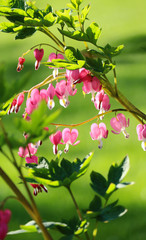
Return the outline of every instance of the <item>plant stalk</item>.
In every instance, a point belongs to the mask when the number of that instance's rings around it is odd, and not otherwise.
[[[118,101],[121,105],[125,107],[125,109],[129,112],[142,124],[143,124],[143,120],[145,120],[146,122],[146,114],[145,114],[137,108],[117,89],[115,92],[115,89],[113,85],[111,84],[107,78],[106,76],[105,79],[97,75],[97,74],[94,70],[92,73],[99,78],[100,81],[102,85],[105,92],[110,96],[116,99],[116,101]]]
[[[82,216],[79,208],[74,196],[71,190],[70,186],[68,186],[67,189],[72,199],[76,209],[78,216],[81,222],[82,220],[83,222],[83,217]],[[83,233],[85,234],[87,240],[90,240],[88,233],[88,232]]]
[[[29,214],[36,222],[40,228],[44,237],[44,240],[53,240],[51,236],[43,224],[39,214],[38,212],[34,211],[33,207],[32,207],[28,201],[20,191],[9,177],[3,170],[0,166],[0,175],[7,184],[16,195],[17,196],[17,200],[22,204],[25,209]]]

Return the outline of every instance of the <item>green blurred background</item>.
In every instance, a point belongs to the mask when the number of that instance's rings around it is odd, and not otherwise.
[[[146,160],[145,153],[142,149],[135,130],[138,122],[128,114],[125,115],[130,118],[130,126],[128,130],[130,137],[127,141],[122,134],[116,136],[110,132],[111,128],[109,122],[112,115],[106,116],[104,120],[109,130],[109,138],[103,141],[103,150],[98,150],[97,141],[92,141],[89,134],[91,122],[78,128],[79,134],[80,144],[74,147],[70,147],[70,151],[65,157],[72,160],[76,157],[82,158],[91,151],[95,151],[93,159],[86,175],[72,184],[72,189],[80,206],[84,210],[95,195],[89,185],[90,179],[90,173],[93,169],[105,175],[113,162],[120,162],[128,153],[131,163],[131,167],[126,180],[135,182],[135,185],[122,189],[113,195],[112,200],[119,199],[119,204],[124,205],[129,211],[122,218],[106,224],[99,224],[98,240],[146,240]],[[89,16],[90,21],[96,21],[102,29],[102,34],[99,40],[99,45],[104,45],[108,43],[115,46],[119,44],[124,44],[125,48],[121,55],[116,58],[117,66],[118,87],[137,107],[144,112],[146,111],[145,101],[146,91],[146,86],[145,82],[146,76],[146,0],[135,1],[131,0],[109,0],[96,1],[90,0],[91,6],[91,10]],[[32,37],[25,40],[14,40],[14,35],[1,33],[0,36],[0,62],[5,64],[6,68],[6,76],[10,84],[15,79],[20,80],[29,71],[31,71],[31,76],[25,89],[29,89],[30,87],[46,78],[51,72],[47,67],[41,66],[38,72],[34,70],[34,57],[32,52],[26,58],[25,66],[22,72],[18,73],[16,71],[18,57],[24,52],[34,45],[43,42],[51,43],[50,39],[38,32]],[[40,194],[36,197],[36,201],[40,210],[43,219],[47,221],[60,221],[65,218],[69,219],[76,214],[73,204],[68,194],[64,188],[54,189],[48,188],[48,194],[44,193]],[[61,116],[55,121],[62,123],[76,123],[81,122],[97,114],[97,111],[90,100],[90,96],[83,97],[80,86],[78,92],[74,97],[70,97],[70,106],[66,109],[62,109]],[[6,205],[12,212],[12,220],[9,225],[10,230],[18,229],[20,224],[24,224],[31,219],[19,203],[14,200],[9,200]],[[68,2],[67,0],[52,0],[48,1],[44,0],[37,0],[36,2],[38,7],[44,8],[47,2],[53,6],[55,11],[65,7]],[[38,150],[39,156],[43,155],[49,159],[53,158],[52,149],[52,144],[47,140]],[[11,167],[7,160],[0,156],[0,163],[9,173],[16,183],[19,183],[18,175]],[[42,239],[41,235],[34,235],[29,234],[25,235],[7,236],[7,240],[33,239],[37,240]],[[0,201],[8,195],[12,195],[11,191],[0,178]],[[14,117],[14,113],[10,116],[6,116],[4,120],[7,130],[15,131],[11,123]],[[74,44],[81,49],[85,48],[82,44],[67,39],[68,45]],[[44,59],[47,59],[51,49],[45,47],[45,54]],[[112,108],[121,106],[111,99]],[[55,240],[60,239],[57,234],[53,232]],[[56,109],[60,107],[56,98]],[[58,34],[56,30],[52,28],[53,33]],[[113,82],[113,77],[109,73],[109,77]],[[23,185],[19,186],[23,192]],[[85,0],[84,4],[90,3]]]

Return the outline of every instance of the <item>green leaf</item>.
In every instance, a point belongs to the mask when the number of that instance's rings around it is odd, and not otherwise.
[[[15,40],[22,39],[32,36],[36,31],[36,29],[34,28],[24,28],[20,31],[19,31],[15,38]]]
[[[89,206],[89,210],[87,211],[91,211],[96,212],[100,210],[102,205],[101,198],[99,196],[95,195],[94,199],[92,200]]]
[[[80,51],[78,49],[76,50],[75,48],[68,46],[65,48],[65,55],[68,60],[72,62],[77,62],[79,60],[84,60],[84,58]]]
[[[105,197],[106,191],[108,186],[107,183],[106,179],[99,173],[94,171],[93,170],[90,176],[92,183],[90,184],[94,191],[103,197]]]
[[[84,41],[89,42],[95,45],[96,45],[96,43],[100,35],[101,31],[101,30],[98,25],[94,22],[92,23],[91,23],[89,27],[86,29],[86,33],[82,31],[77,30],[73,31],[72,32],[59,29],[58,29],[61,34],[70,38],[80,41]]]
[[[124,188],[126,187],[134,184],[134,182],[123,182],[125,183],[120,183],[116,185],[116,187],[117,189]]]
[[[83,0],[70,0],[73,6],[76,10],[79,10],[79,6],[80,6]]]
[[[4,7],[0,7],[0,15],[3,16],[17,16],[21,17],[19,16],[23,17],[27,16],[27,14],[23,9],[15,8]]]
[[[75,28],[74,19],[74,18],[71,14],[71,10],[69,9],[61,9],[60,11],[56,11],[56,13],[58,17],[58,21],[60,21],[64,22],[67,26],[68,27],[70,27]]]
[[[111,58],[120,54],[124,47],[124,45],[120,45],[116,47],[113,47],[109,45],[111,44],[108,44],[103,48],[103,52],[110,58]]]
[[[58,29],[60,33],[66,36],[75,40],[82,41],[89,41],[89,39],[86,33],[82,32],[78,30],[74,31],[71,32],[59,29]]]
[[[32,18],[34,18],[35,14],[35,13],[34,9],[30,8],[29,7],[26,11],[27,15],[28,15]]]
[[[81,15],[80,20],[82,24],[84,23],[87,18],[87,16],[91,8],[89,3],[88,5],[83,8],[81,12]]]
[[[27,224],[23,225],[20,225],[21,230],[19,230],[8,232],[8,235],[11,235],[24,233],[28,233],[32,232],[32,233],[36,232],[41,233],[41,231],[39,227],[36,223],[36,222],[32,220],[33,221],[29,221]],[[59,222],[43,222],[43,224],[47,230],[54,229],[61,231],[59,230],[61,229],[65,231],[67,228],[68,230],[68,228],[67,224]]]
[[[48,27],[52,26],[55,22],[56,19],[53,15],[51,11],[50,13],[49,13],[44,17],[43,21],[43,25],[47,26]]]
[[[97,218],[98,220],[99,221],[104,222],[108,222],[115,219],[120,217],[124,215],[127,211],[128,210],[123,207],[123,206],[117,205],[119,206],[110,207],[108,206],[101,211]]]
[[[42,26],[42,23],[40,19],[36,18],[33,19],[29,17],[25,17],[24,20],[25,25],[28,26],[35,26],[33,27],[38,26]]]
[[[127,156],[126,156],[119,166],[117,164],[113,163],[109,170],[108,177],[108,182],[110,183],[114,183],[116,185],[118,184],[123,180],[127,173],[130,167],[129,161],[129,157]]]
[[[45,15],[53,11],[52,6],[49,4],[47,4],[45,10],[43,11],[44,15]]]
[[[90,25],[86,30],[87,35],[89,39],[89,43],[90,42],[96,45],[96,43],[98,39],[99,38],[101,33],[101,29],[99,27],[97,23],[94,22],[90,24]]]
[[[24,9],[24,0],[0,0],[0,6],[2,6],[14,8],[19,8]]]
[[[111,70],[115,68],[115,65],[109,62],[108,60],[104,61],[103,60],[99,58],[95,59],[87,57],[86,56],[86,61],[89,66],[90,66],[89,69],[89,70],[93,70],[97,72],[100,76],[100,74],[104,75],[110,71]]]
[[[27,164],[28,167],[30,167],[29,172],[29,181],[34,180],[41,184],[46,184],[52,187],[66,186],[70,186],[71,183],[80,177],[85,174],[89,166],[93,153],[91,153],[85,157],[82,161],[78,159],[76,159],[72,162],[69,161],[65,159],[62,159],[59,165],[58,161],[54,160],[56,161],[53,160],[49,163],[45,163],[46,169],[42,163],[36,166],[31,166]],[[27,177],[26,180],[27,182]]]
[[[42,64],[45,64],[47,66],[59,68],[65,68],[71,70],[79,69],[81,68],[85,65],[85,61],[83,60],[78,60],[77,63],[72,63],[68,61],[68,63],[66,60],[58,59],[53,59],[52,62],[42,62]]]
[[[7,22],[3,22],[1,23],[0,24],[0,31],[8,33],[12,32],[11,33],[15,32],[14,31],[13,28],[17,27],[17,25],[13,23]]]

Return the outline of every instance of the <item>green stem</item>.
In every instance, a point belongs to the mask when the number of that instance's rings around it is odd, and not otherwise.
[[[52,32],[45,27],[43,27],[39,29],[40,31],[44,33],[52,39],[57,45],[61,50],[64,54],[64,50],[65,44],[60,41]]]
[[[0,175],[7,184],[16,195],[18,200],[19,200],[24,207],[30,215],[34,218],[34,215],[33,210],[31,206],[27,200],[24,196],[20,191],[9,177],[3,170],[0,166]]]
[[[120,109],[115,109],[102,113],[95,116],[91,118],[80,123],[74,124],[64,124],[50,123],[50,125],[53,125],[59,127],[57,126],[68,127],[77,127],[83,125],[96,119],[102,117],[100,116],[106,115],[113,112],[124,111],[128,111],[125,109],[118,108]],[[134,112],[135,114],[137,113],[135,112]]]
[[[98,77],[100,81],[105,92],[110,96],[116,99],[116,101],[117,101],[129,112],[142,124],[143,124],[143,120],[145,120],[146,122],[146,114],[145,114],[142,112],[131,103],[121,92],[117,90],[117,94],[115,91],[115,89],[114,87],[109,81],[106,76],[104,76],[105,78],[100,77],[95,71],[92,71],[93,74]]]
[[[114,77],[115,91],[116,96],[118,96],[117,82],[117,80],[116,71],[114,67],[113,71]]]
[[[17,200],[20,201],[20,202],[29,214],[36,222],[42,231],[42,233],[44,237],[45,240],[53,240],[51,236],[43,224],[41,219],[39,213],[35,211],[34,210],[33,208],[24,196],[20,191],[9,177],[3,170],[0,166],[0,175],[7,184],[16,195],[17,196]]]
[[[30,191],[26,181],[24,177],[20,167],[17,164],[17,162],[14,155],[11,147],[10,144],[9,140],[7,136],[7,132],[6,132],[2,122],[1,120],[0,123],[2,129],[5,136],[6,142],[9,148],[11,155],[13,159],[13,163],[20,175],[20,176],[23,181],[25,188],[31,201],[32,207],[23,195],[12,181],[2,169],[0,169],[1,170],[0,173],[2,174],[0,174],[8,185],[10,186],[13,191],[17,196],[19,201],[20,201],[27,211],[37,223],[39,225],[41,229],[45,240],[52,240],[52,238],[50,234],[49,234],[47,230],[44,226],[42,222],[41,218],[34,200],[32,195]],[[10,158],[4,152],[5,157],[6,157],[12,162]],[[2,152],[3,154],[3,151]]]
[[[77,203],[73,194],[69,185],[68,187],[66,187],[72,199],[76,209],[78,216],[81,222],[82,220],[83,222],[83,218]],[[86,239],[89,240],[90,240],[89,236],[87,232],[85,232]]]

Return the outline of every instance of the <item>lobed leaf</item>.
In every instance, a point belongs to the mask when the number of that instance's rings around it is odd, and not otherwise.
[[[72,162],[69,161],[63,158],[60,162],[60,164],[55,160],[56,161],[53,160],[49,163],[45,163],[45,159],[43,157],[44,165],[42,163],[40,163],[37,166],[33,165],[33,167],[27,164],[27,167],[29,167],[29,179],[33,181],[34,180],[41,184],[46,184],[52,187],[66,186],[70,186],[70,184],[81,176],[84,175],[88,168],[92,157],[93,155],[93,153],[91,153],[85,157],[82,161],[80,159],[76,159]],[[45,166],[43,165],[47,166],[48,167],[43,167]]]
[[[103,197],[105,197],[106,191],[108,187],[108,184],[106,180],[100,173],[93,171],[92,171],[90,176],[92,183],[90,184],[94,191]]]
[[[91,8],[90,4],[89,4],[83,8],[81,12],[81,15],[80,20],[82,24],[84,23],[87,18],[87,16]]]
[[[36,31],[36,29],[34,28],[27,28],[23,27],[23,29],[19,31],[15,37],[15,40],[22,39],[24,39],[33,35]]]
[[[109,183],[113,183],[117,185],[118,184],[123,180],[127,173],[130,167],[129,158],[127,155],[118,167],[118,165],[113,163],[109,170],[108,177],[108,181]]]
[[[107,56],[111,59],[111,58],[120,54],[124,47],[124,45],[120,45],[116,47],[113,47],[109,45],[111,44],[107,44],[103,49],[103,51],[106,55]]]

